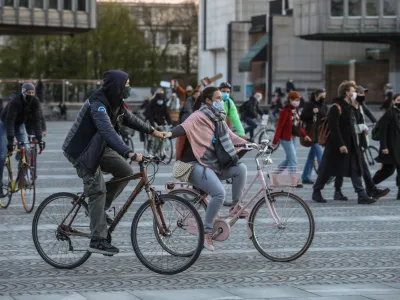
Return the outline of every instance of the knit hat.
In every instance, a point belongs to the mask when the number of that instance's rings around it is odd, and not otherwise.
[[[300,93],[299,93],[296,91],[293,91],[289,92],[288,96],[288,100],[291,101],[295,100],[296,99],[300,99],[301,97]]]
[[[24,83],[22,86],[21,93],[23,94],[29,91],[33,91],[31,90],[35,91],[35,86],[31,83]]]

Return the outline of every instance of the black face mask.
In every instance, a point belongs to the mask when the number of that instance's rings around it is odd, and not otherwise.
[[[324,103],[326,99],[325,97],[321,97],[319,100],[320,103]]]
[[[365,101],[365,96],[357,96],[357,100],[360,104],[361,103]]]
[[[25,98],[28,103],[32,101],[34,97],[35,96],[27,95],[26,94]]]
[[[399,110],[400,108],[400,103],[396,103],[394,104]]]

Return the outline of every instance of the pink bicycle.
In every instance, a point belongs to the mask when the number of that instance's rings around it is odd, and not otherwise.
[[[225,241],[231,233],[231,228],[238,220],[243,210],[249,207],[261,194],[261,199],[254,205],[248,218],[248,237],[261,254],[272,261],[283,262],[292,261],[300,257],[307,251],[311,244],[314,236],[315,226],[313,215],[308,205],[298,196],[284,190],[273,192],[272,188],[295,187],[299,180],[299,172],[291,170],[272,170],[268,171],[269,185],[266,183],[263,172],[263,165],[271,165],[272,161],[270,157],[273,151],[268,145],[268,141],[263,141],[260,146],[253,144],[246,144],[246,150],[253,150],[257,151],[255,158],[257,169],[257,174],[252,182],[246,190],[237,205],[242,204],[242,209],[235,214],[230,213],[224,216],[218,216],[214,222],[213,231],[213,240],[218,241]],[[191,202],[200,213],[203,219],[208,204],[207,193],[192,186],[188,183],[174,182],[168,182],[165,187],[169,193],[183,198]],[[245,199],[257,180],[261,183],[261,188],[245,203],[240,203]],[[264,156],[262,163],[258,160]]]

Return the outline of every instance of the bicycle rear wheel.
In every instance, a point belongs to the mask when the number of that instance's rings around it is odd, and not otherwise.
[[[153,213],[150,200],[146,201],[138,210],[133,220],[131,230],[131,241],[135,253],[144,266],[157,273],[167,275],[173,275],[184,271],[194,264],[203,249],[204,239],[204,233],[203,224],[199,214],[195,208],[187,201],[181,198],[168,194],[159,196],[156,205],[157,217]],[[158,219],[162,218],[165,220],[167,232],[162,234],[156,225],[154,227],[155,217]],[[170,209],[175,211],[169,214]]]
[[[78,195],[70,193],[56,193],[45,199],[39,206],[35,214],[32,225],[32,235],[35,247],[39,254],[46,262],[54,267],[61,269],[72,269],[81,265],[90,257],[91,253],[87,250],[89,242],[90,227],[89,229],[90,220],[87,214],[87,204],[84,200],[77,203]],[[64,217],[66,220],[62,223]]]
[[[199,213],[202,220],[204,219],[206,210],[207,209],[207,205],[208,204],[203,201],[199,201],[201,198],[200,194],[196,191],[192,189],[188,189],[182,188],[184,189],[177,189],[173,190],[168,193],[169,195],[173,195],[183,199],[191,203]]]
[[[29,213],[33,211],[36,196],[35,181],[32,169],[28,164],[22,164],[20,169],[19,170],[19,187],[21,195],[21,199],[23,206],[27,213]]]
[[[285,192],[270,193],[267,200],[276,213],[279,220],[278,225],[272,216],[265,198],[260,199],[251,211],[248,223],[249,228],[252,233],[252,241],[257,250],[264,256],[272,261],[281,262],[288,262],[296,259],[300,257],[307,251],[311,244],[314,236],[315,228],[314,219],[311,210],[305,202],[297,196],[293,194]],[[282,238],[283,234],[288,235]],[[293,216],[298,214],[298,218]],[[274,241],[275,237],[279,240]],[[265,229],[265,235],[262,233]]]
[[[8,163],[5,163],[3,173],[3,193],[5,196],[4,198],[0,198],[0,207],[6,209],[10,204],[12,198],[12,194],[11,177],[12,175],[10,171],[10,167],[9,167]]]

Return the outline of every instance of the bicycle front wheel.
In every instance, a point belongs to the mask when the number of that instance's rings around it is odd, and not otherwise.
[[[203,224],[199,214],[195,208],[187,201],[181,198],[169,194],[160,196],[156,203],[156,217],[153,213],[150,200],[146,201],[138,210],[133,220],[131,230],[131,240],[134,251],[141,263],[149,269],[159,274],[170,275],[176,274],[184,271],[194,264],[198,258],[203,248],[204,240],[204,233]],[[165,220],[165,226],[162,227],[167,231],[161,233],[157,225],[155,227],[156,218]]]
[[[267,139],[268,140],[271,142],[272,142],[275,134],[275,131],[271,129],[267,129],[267,130],[262,131],[260,135],[259,136],[258,143],[261,144],[263,140]],[[278,148],[280,144],[279,139],[278,142],[276,146],[276,150]]]
[[[27,164],[23,164],[20,169],[19,172],[19,187],[21,195],[21,199],[23,206],[27,213],[33,212],[32,211],[34,207],[36,195],[35,182],[34,174],[32,168]]]
[[[90,222],[87,211],[87,204],[84,200],[77,203],[78,195],[70,193],[56,193],[45,199],[39,206],[35,214],[32,225],[32,235],[35,247],[41,257],[49,264],[54,267],[61,269],[72,269],[82,265],[92,254],[88,251],[90,230],[89,226]]]
[[[364,154],[366,161],[369,167],[376,165],[375,158],[379,156],[379,152],[377,148],[373,146],[369,146],[367,147],[369,148],[365,149]]]
[[[249,218],[248,225],[252,233],[252,241],[257,250],[264,256],[272,261],[281,262],[287,262],[292,261],[300,257],[307,251],[311,244],[314,236],[315,228],[314,219],[311,210],[305,202],[297,196],[293,194],[285,192],[270,193],[267,200],[263,198],[258,201],[252,210]],[[277,221],[272,216],[272,211],[276,212]],[[266,202],[267,201],[271,204],[271,210]]]
[[[0,207],[6,209],[10,204],[12,197],[12,193],[11,174],[9,166],[7,162],[4,166],[3,175],[3,186],[2,186],[4,198],[0,198]]]

